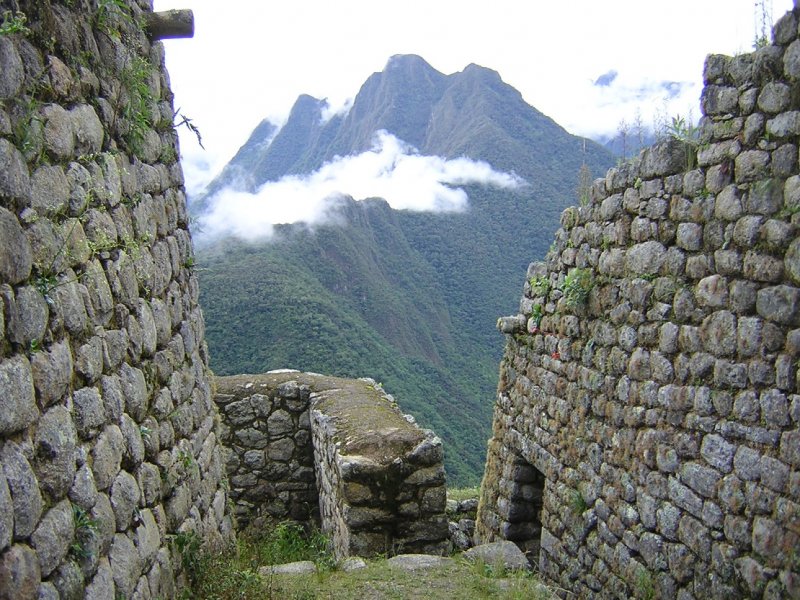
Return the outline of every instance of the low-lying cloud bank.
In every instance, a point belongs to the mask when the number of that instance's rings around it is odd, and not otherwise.
[[[495,171],[488,163],[464,158],[449,160],[441,157],[420,155],[416,149],[385,131],[378,131],[372,149],[356,156],[337,157],[312,174],[301,176],[287,176],[278,181],[266,183],[254,193],[225,189],[215,195],[210,201],[208,211],[199,218],[200,238],[216,238],[231,235],[247,240],[271,237],[274,225],[303,222],[310,225],[319,225],[332,219],[337,200],[349,196],[357,200],[379,197],[385,199],[393,208],[418,211],[453,212],[464,210],[468,202],[467,193],[458,186],[476,183],[503,188],[514,188],[524,185],[524,181],[514,174]]]

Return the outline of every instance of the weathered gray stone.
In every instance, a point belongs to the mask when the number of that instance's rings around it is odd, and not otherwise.
[[[674,477],[670,476],[668,482],[668,488],[671,501],[679,507],[682,508],[698,518],[702,518],[703,501],[691,490],[687,487],[683,485]]]
[[[33,172],[31,179],[32,190],[31,201],[31,206],[42,214],[52,214],[63,210],[67,207],[69,199],[69,186],[63,169],[59,166],[42,165]]]
[[[769,282],[780,282],[783,274],[783,261],[771,255],[753,251],[749,251],[745,253],[743,264],[743,270],[745,277],[751,280]]]
[[[91,509],[95,504],[97,496],[97,492],[92,471],[88,464],[83,464],[77,471],[68,495],[71,501],[76,505],[87,511]]]
[[[699,556],[709,556],[711,551],[711,539],[708,529],[698,520],[688,515],[684,515],[680,521],[678,529],[678,538],[689,548]]]
[[[16,296],[14,302],[6,307],[8,320],[7,333],[9,338],[14,342],[26,348],[31,348],[31,344],[38,345],[43,338],[47,327],[49,313],[48,306],[40,291],[33,286],[27,285],[16,290]]]
[[[700,451],[703,458],[713,467],[725,473],[731,472],[733,458],[736,447],[728,442],[722,437],[716,434],[711,434],[704,436]]]
[[[28,426],[36,420],[39,414],[35,401],[31,365],[24,356],[18,356],[9,359],[0,361],[0,396],[3,400],[0,404],[0,434],[7,436]]]
[[[766,179],[752,184],[745,200],[745,210],[750,213],[765,215],[771,215],[777,212],[781,207],[783,200],[783,182],[778,179]]]
[[[797,237],[789,246],[784,258],[784,271],[796,285],[800,285],[800,237]]]
[[[744,388],[747,383],[747,364],[737,363],[720,359],[715,361],[713,377],[715,385],[725,388]]]
[[[757,294],[758,288],[755,282],[737,280],[732,282],[730,289],[730,307],[733,312],[740,314],[750,314],[755,311]]]
[[[152,356],[157,347],[157,333],[155,320],[149,304],[142,299],[139,299],[136,313],[142,330],[142,352],[145,357]]]
[[[73,560],[63,561],[57,571],[51,575],[51,585],[54,590],[56,598],[63,599],[79,599],[83,597],[84,581],[83,574],[79,565]],[[40,600],[44,600],[42,598],[43,585],[40,589]]]
[[[75,454],[77,439],[77,434],[69,410],[62,406],[54,406],[43,415],[38,423],[34,439],[35,458],[34,469],[41,487],[53,500],[58,500],[64,497],[72,483],[76,470]]]
[[[31,542],[38,556],[42,576],[47,577],[59,564],[67,554],[74,535],[74,525],[72,507],[68,500],[63,500],[47,512],[34,532],[31,537]]]
[[[133,593],[142,570],[142,562],[134,544],[129,537],[122,533],[118,533],[114,536],[109,555],[110,563],[116,590],[125,597],[131,597]]]
[[[15,544],[0,556],[0,599],[5,600],[34,600],[38,597],[38,593],[41,577],[39,561],[35,552],[28,546],[21,544]]]
[[[727,307],[728,301],[728,289],[727,280],[723,277],[719,275],[712,275],[699,281],[697,286],[696,295],[698,302],[701,306],[707,306],[711,308],[723,308]]]
[[[14,98],[19,95],[23,84],[25,76],[23,63],[12,40],[9,37],[3,36],[0,39],[0,74],[0,99]]]
[[[720,191],[716,198],[715,207],[715,215],[717,218],[729,221],[734,221],[742,216],[742,203],[740,197],[739,190],[736,185],[729,185]]]
[[[8,483],[4,474],[0,470],[0,553],[10,545],[13,538],[14,530],[14,507]]]
[[[127,331],[123,329],[117,329],[113,330],[106,330],[101,334],[104,366],[106,371],[116,371],[121,364],[125,356],[128,346],[129,340]]]
[[[681,471],[681,481],[687,485],[696,492],[707,498],[712,498],[716,495],[715,490],[717,484],[721,478],[721,475],[713,469],[701,465],[697,463],[690,463],[683,464]]]
[[[797,162],[798,158],[798,150],[795,144],[788,143],[782,145],[772,153],[772,170],[775,177],[786,179],[794,173],[794,166]]]
[[[800,466],[800,431],[797,430],[785,432],[781,435],[780,450],[780,456],[781,460],[795,467]]]
[[[104,132],[102,124],[93,107],[87,104],[81,104],[73,108],[69,111],[75,135],[75,149],[78,154],[90,154],[99,152],[101,150],[104,137]]]
[[[101,338],[96,336],[90,339],[87,343],[80,346],[77,350],[75,356],[75,370],[90,383],[94,383],[101,375],[103,366],[102,351],[102,342]]]
[[[705,349],[709,352],[721,356],[731,356],[736,352],[737,342],[737,320],[734,314],[728,311],[717,311],[704,320],[701,330]]]
[[[65,594],[62,594],[53,583],[48,582],[44,582],[39,586],[38,600],[59,600],[62,598],[79,598],[80,595],[79,591],[69,590],[64,590]],[[58,575],[57,573],[53,579],[55,580]],[[75,592],[70,596],[69,592]]]
[[[766,129],[769,134],[777,138],[786,138],[790,136],[796,136],[800,131],[800,111],[791,111],[782,113],[767,121]]]
[[[348,572],[355,571],[363,569],[367,567],[367,563],[362,558],[358,557],[348,557],[339,565],[339,569],[344,572]]]
[[[626,268],[632,275],[652,275],[658,273],[664,261],[665,257],[666,249],[660,242],[652,241],[648,241],[629,248],[626,254]]]
[[[785,284],[761,289],[757,292],[756,309],[759,315],[768,320],[787,325],[794,326],[800,324],[800,289]]]
[[[688,251],[696,251],[702,248],[703,238],[703,229],[702,225],[695,223],[679,223],[677,230],[676,243],[678,247]]]
[[[3,138],[0,141],[0,195],[12,199],[17,199],[28,200],[30,196],[31,192],[30,178],[24,157],[10,142]]]
[[[759,420],[759,406],[757,394],[751,390],[747,390],[737,394],[733,406],[733,413],[740,421],[752,423]]]
[[[42,114],[44,121],[44,142],[46,150],[52,155],[59,159],[70,159],[73,155],[75,142],[72,121],[67,111],[57,104],[52,104],[45,106],[42,110]]]
[[[126,531],[130,526],[134,512],[139,502],[140,493],[138,484],[131,474],[126,471],[120,471],[115,479],[111,487],[111,505],[117,525],[117,531]]]
[[[762,89],[757,101],[759,109],[765,112],[773,114],[778,113],[787,108],[791,99],[791,88],[786,84],[779,82],[768,82]]]
[[[87,585],[85,591],[85,600],[111,600],[116,597],[112,570],[108,558],[102,557],[99,562],[97,571],[92,579]]]
[[[136,537],[135,542],[144,568],[149,568],[152,564],[162,543],[159,527],[150,509],[143,509],[140,515],[140,524],[136,529]]]
[[[75,415],[75,423],[78,434],[84,439],[93,438],[106,423],[106,415],[104,406],[99,392],[96,388],[93,387],[89,388],[82,388],[73,392],[73,403]]]
[[[414,571],[422,569],[440,568],[452,564],[453,559],[439,556],[435,556],[423,554],[399,554],[389,559],[387,562],[391,567],[409,571]]]
[[[31,359],[31,366],[34,384],[38,397],[44,406],[48,406],[62,398],[68,388],[72,374],[73,366],[72,357],[69,344],[65,342],[61,342],[52,345],[49,349],[35,353]]]
[[[93,459],[92,468],[97,488],[102,491],[110,486],[119,472],[124,449],[124,440],[118,425],[113,424],[106,427],[99,437],[92,451]]]
[[[770,389],[761,392],[760,397],[761,415],[763,420],[767,427],[774,428],[781,428],[789,424],[789,405],[785,394],[775,389]]]
[[[788,466],[778,460],[768,456],[762,456],[760,468],[761,474],[761,483],[771,489],[777,492],[783,492],[789,477],[790,470]]]
[[[703,90],[701,101],[704,114],[709,115],[722,115],[728,113],[736,112],[739,100],[739,91],[734,87],[729,87],[713,85],[707,85]]]
[[[263,577],[269,578],[275,575],[305,575],[317,572],[317,568],[314,562],[310,561],[298,561],[295,562],[277,565],[271,565],[259,567],[258,572]]]
[[[0,250],[0,281],[4,281],[14,285],[28,278],[31,271],[33,256],[30,244],[15,216],[5,208],[0,207]],[[5,140],[0,140],[0,152],[2,149],[1,144]]]
[[[16,444],[9,442],[4,445],[0,454],[0,461],[5,478],[10,489],[14,513],[14,535],[16,539],[24,539],[32,533],[41,516],[43,505],[38,483],[29,462]]]
[[[126,410],[131,417],[139,423],[147,416],[148,402],[147,386],[144,375],[140,369],[131,366],[124,362],[119,369],[120,382],[126,403]]]
[[[671,138],[647,149],[643,154],[641,166],[642,178],[650,178],[654,176],[660,176],[667,175],[679,172],[686,168],[687,160],[687,149],[686,145],[677,140]]]

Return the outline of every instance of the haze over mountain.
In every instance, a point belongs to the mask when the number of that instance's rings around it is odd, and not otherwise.
[[[346,376],[369,376],[383,383],[405,409],[444,438],[450,484],[477,484],[483,465],[502,341],[494,326],[498,316],[515,312],[525,267],[545,254],[562,209],[575,202],[578,171],[584,162],[598,176],[614,163],[613,155],[598,144],[573,136],[529,104],[493,70],[474,65],[450,76],[439,73],[418,56],[394,56],[383,71],[369,76],[346,114],[327,115],[325,101],[301,95],[282,129],[264,121],[201,197],[192,200],[192,209],[208,233],[197,232],[202,297],[213,369],[220,375],[288,367]],[[330,198],[317,198],[312,226],[296,222],[291,210],[321,190]],[[248,242],[231,237],[237,221],[262,222],[268,225],[263,239],[247,234]],[[362,175],[381,181],[384,187],[373,188],[354,181]],[[364,198],[384,194],[385,200]]]

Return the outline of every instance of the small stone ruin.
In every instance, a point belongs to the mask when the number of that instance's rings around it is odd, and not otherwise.
[[[216,401],[222,416],[222,435],[235,513],[241,528],[261,527],[267,522],[287,519],[318,524],[332,537],[335,556],[340,559],[353,555],[366,556],[404,552],[442,554],[449,549],[442,443],[431,431],[419,428],[374,381],[345,379],[292,371],[284,371],[255,375],[241,375],[216,378]]]

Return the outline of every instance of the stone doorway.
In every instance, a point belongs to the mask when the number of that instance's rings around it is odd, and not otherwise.
[[[533,566],[538,564],[542,525],[541,521],[545,476],[521,456],[517,455],[514,460],[506,463],[503,474],[507,495],[504,502],[499,503],[500,515],[503,520],[503,538],[515,542],[526,555]]]

